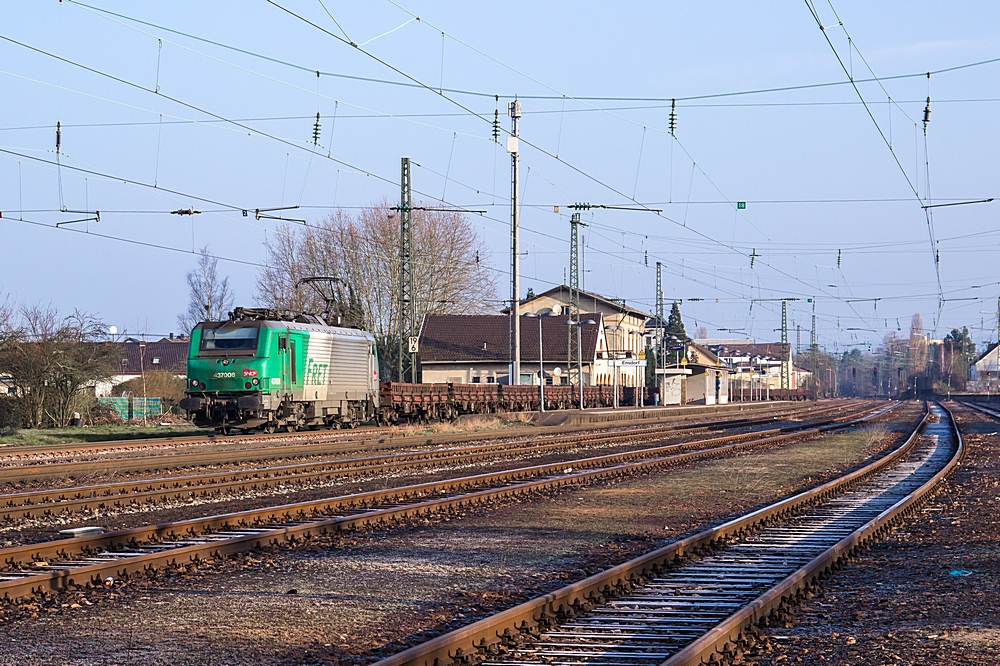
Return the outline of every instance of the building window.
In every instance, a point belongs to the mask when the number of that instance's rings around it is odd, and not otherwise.
[[[480,382],[480,377],[478,376],[472,376],[471,381],[471,383],[475,384],[479,384]]]
[[[161,364],[160,363],[160,359],[159,357],[155,357],[152,359],[152,363],[155,365]]]
[[[487,377],[487,383],[495,383],[495,377],[489,376],[491,377]]]

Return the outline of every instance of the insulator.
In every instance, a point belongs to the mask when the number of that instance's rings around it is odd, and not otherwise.
[[[676,99],[672,99],[671,107],[671,111],[669,115],[669,131],[672,136],[675,135],[676,123]]]
[[[500,128],[499,113],[498,108],[495,112],[495,117],[493,123],[492,132],[493,140],[498,143],[499,141]]]
[[[926,102],[925,110],[924,111],[923,123],[925,130],[929,122],[929,117],[931,112],[930,107],[931,98],[928,95]]]
[[[317,145],[320,138],[321,128],[320,118],[320,114],[321,113],[317,112],[316,119],[313,130],[313,141],[314,145]]]
[[[61,145],[61,122],[57,121],[56,144],[56,152],[59,153]]]

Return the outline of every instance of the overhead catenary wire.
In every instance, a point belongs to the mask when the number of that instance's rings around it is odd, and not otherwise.
[[[213,122],[214,122],[214,121],[213,120]],[[633,194],[634,194],[634,193],[633,192]]]
[[[560,161],[561,161],[561,160],[560,159]]]
[[[335,34],[311,20],[272,0],[267,0],[270,4],[291,16],[338,41],[351,46],[364,55],[410,81],[437,95],[492,126],[492,121],[483,115],[473,110],[466,105],[452,98],[387,61]],[[585,178],[634,203],[642,205],[617,188],[605,182],[571,163],[557,156],[533,142],[522,138],[521,142],[562,164]],[[814,285],[809,285],[784,271],[765,263],[771,270],[802,283],[811,289],[815,289]],[[715,240],[720,246],[732,250],[734,249],[700,231],[688,227],[694,233],[708,239]],[[678,221],[658,213],[662,217],[674,224],[681,225]],[[819,289],[826,296],[836,297]]]

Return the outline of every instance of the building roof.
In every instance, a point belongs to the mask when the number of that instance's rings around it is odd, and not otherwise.
[[[614,311],[628,314],[647,319],[654,316],[646,312],[626,305],[624,300],[613,299],[591,292],[580,290],[580,309],[588,309],[595,312],[600,311],[601,307]],[[528,299],[521,300],[521,308],[533,301],[545,297],[553,298],[569,304],[569,287],[565,285],[559,285]]]
[[[429,315],[425,317],[419,343],[421,363],[448,362],[505,362],[510,360],[510,318],[504,315]],[[539,317],[521,317],[521,361],[539,363],[539,345],[538,322],[542,324],[543,360],[547,363],[567,363],[568,335],[565,316]],[[601,319],[601,314],[580,314],[580,321],[593,320],[597,323],[582,325],[581,345],[583,362],[590,363],[595,357]]]
[[[973,364],[980,372],[996,372],[998,368],[998,353],[995,351],[998,345],[995,343],[989,343],[986,351],[977,358]]]
[[[688,356],[696,363],[702,363],[712,366],[719,365],[721,358],[709,348],[700,344],[696,341],[691,341],[687,343]]]
[[[167,371],[173,374],[186,374],[189,339],[185,337],[174,337],[145,343],[143,351],[141,342],[130,340],[119,343],[114,343],[120,351],[116,369],[118,375],[138,375],[142,372],[159,371]]]
[[[721,357],[725,358],[735,356],[766,357],[776,360],[781,360],[782,356],[782,343],[763,343],[728,345],[723,345],[718,348],[716,353]]]
[[[740,349],[747,346],[757,344],[754,338],[704,338],[702,339],[694,339],[693,342],[705,347],[716,347],[720,346],[729,349]]]

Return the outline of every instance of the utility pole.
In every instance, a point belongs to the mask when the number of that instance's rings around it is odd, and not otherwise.
[[[811,370],[813,374],[814,394],[814,399],[819,397],[816,393],[816,381],[819,377],[817,365],[817,342],[816,319],[815,308],[816,310],[815,298],[812,298],[812,305],[811,327],[810,338],[810,344]]]
[[[509,114],[512,120],[512,134],[507,140],[507,149],[512,158],[511,238],[511,289],[510,324],[510,385],[520,384],[520,327],[519,304],[519,206],[518,197],[519,183],[518,170],[519,164],[518,125],[521,114],[521,103],[516,99],[509,103]]]
[[[656,314],[658,338],[657,343],[657,365],[661,370],[665,368],[665,346],[664,317],[664,307],[662,285],[662,262],[656,261]],[[664,404],[663,385],[663,380],[666,374],[662,373],[656,377],[660,390],[660,404]]]
[[[415,330],[415,316],[413,298],[412,241],[412,190],[410,157],[403,157],[401,165],[400,238],[398,288],[398,305],[399,352],[398,365],[400,382],[416,382],[416,353],[413,338]]]
[[[788,297],[784,298],[764,299],[753,299],[760,302],[767,301],[781,301],[781,354],[780,377],[780,388],[786,390],[790,388],[791,362],[791,348],[789,343],[788,334],[787,302],[800,300],[796,297]]]
[[[801,325],[796,324],[796,355],[801,354]]]
[[[580,385],[582,390],[582,348],[580,318],[580,285],[579,262],[579,227],[582,223],[579,212],[574,212],[571,216],[570,261],[569,271],[570,307],[568,331],[568,380],[570,385],[576,383]]]
[[[791,352],[788,337],[787,301],[782,299],[781,341],[781,351],[782,355],[780,373],[781,371],[780,383],[780,387],[783,391],[787,391],[790,387],[791,361]]]
[[[998,309],[997,314],[998,318],[997,327],[997,339],[998,341],[996,349],[996,355],[997,359],[996,366],[998,378],[1000,378],[1000,297],[998,297]]]

